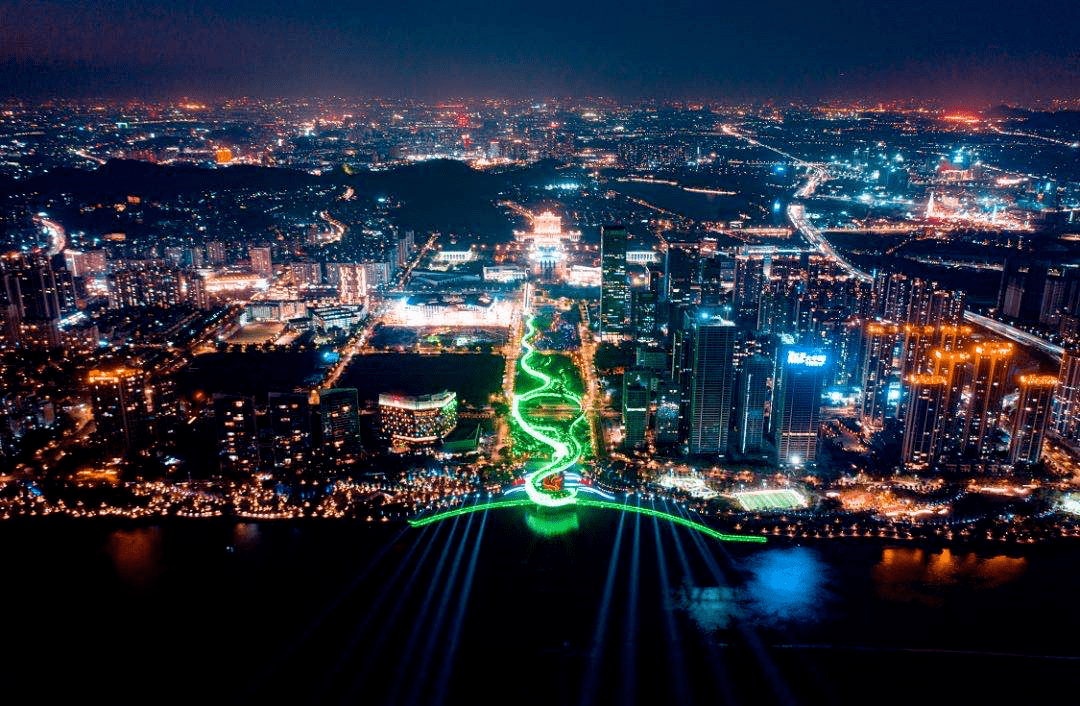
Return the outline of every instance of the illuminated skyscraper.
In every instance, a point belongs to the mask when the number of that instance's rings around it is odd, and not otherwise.
[[[249,247],[248,251],[250,259],[251,268],[254,273],[261,276],[269,278],[273,275],[272,256],[270,247]]]
[[[114,451],[133,451],[144,447],[149,441],[150,435],[146,380],[142,370],[125,367],[94,369],[89,374],[87,380],[94,419],[96,438]]]
[[[941,452],[943,438],[942,429],[946,418],[945,411],[947,382],[945,376],[917,374],[907,377],[908,395],[904,424],[901,459],[906,466],[924,467],[933,464],[938,458]]]
[[[734,384],[734,366],[733,361],[737,329],[733,322],[719,318],[706,310],[696,316],[693,325],[691,358],[692,368],[690,383],[689,418],[689,453],[696,455],[725,455],[728,446],[732,399]]]
[[[259,468],[260,459],[256,415],[254,401],[251,397],[222,394],[214,394],[213,404],[219,451],[219,460],[222,472],[238,475],[255,473]]]
[[[649,417],[649,400],[651,372],[643,370],[628,370],[623,374],[622,397],[622,417],[624,432],[623,442],[625,447],[629,449],[641,448],[645,443]]]
[[[959,416],[963,399],[962,393],[971,380],[971,354],[966,351],[936,349],[931,352],[929,374],[943,378],[944,386],[941,408],[941,450],[947,454],[960,450],[960,441],[963,429],[963,419]]]
[[[866,434],[883,429],[885,418],[895,414],[897,400],[890,400],[890,389],[897,380],[897,371],[894,365],[894,355],[900,336],[900,329],[894,324],[887,322],[875,322],[867,325],[864,332],[864,341],[861,378],[862,396],[860,407],[860,421]]]
[[[271,442],[274,468],[281,470],[302,468],[310,456],[311,418],[307,396],[302,394],[270,392],[268,398],[268,412],[272,438]]]
[[[358,402],[358,392],[356,388],[333,388],[319,391],[319,407],[322,435],[322,444],[329,454],[339,459],[347,459],[360,449]]]
[[[762,450],[764,431],[766,402],[768,398],[768,379],[773,369],[773,362],[769,357],[754,355],[746,359],[742,365],[736,402],[736,420],[737,440],[736,445],[740,453],[751,453]]]
[[[600,326],[601,336],[607,338],[617,338],[625,332],[628,320],[628,294],[626,276],[626,262],[627,232],[625,228],[619,225],[601,227],[601,281]]]
[[[1044,435],[1050,419],[1053,401],[1053,394],[1058,381],[1056,377],[1048,375],[1025,375],[1020,377],[1020,385],[1018,402],[1011,430],[1008,461],[1012,463],[1038,463],[1041,457]]]
[[[1056,434],[1069,443],[1075,445],[1080,443],[1080,350],[1068,350],[1063,354],[1059,376],[1059,385],[1055,399],[1053,428]]]
[[[972,370],[971,397],[964,411],[963,430],[960,442],[966,454],[982,458],[988,455],[992,447],[991,440],[996,427],[995,422],[1000,410],[1013,353],[1013,344],[1006,342],[995,341],[976,345],[972,349]]]
[[[680,441],[679,428],[680,430],[681,390],[678,382],[669,378],[664,378],[658,386],[656,410],[656,427],[655,440],[657,444],[675,444]]]
[[[776,403],[773,413],[777,455],[776,462],[779,467],[797,467],[816,462],[820,416],[821,393],[827,369],[827,355],[823,350],[796,346],[783,346],[780,351],[779,371],[777,383]]]
[[[5,333],[11,340],[32,346],[55,347],[60,345],[58,322],[65,312],[73,309],[74,299],[70,278],[65,269],[55,270],[44,252],[36,251],[29,253],[13,252],[0,257],[0,312],[6,325]]]

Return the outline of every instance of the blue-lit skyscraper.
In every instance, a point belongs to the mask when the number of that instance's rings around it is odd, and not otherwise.
[[[778,388],[773,413],[777,452],[777,465],[781,467],[796,467],[816,462],[821,393],[828,366],[827,354],[821,349],[791,346],[781,348],[780,354]]]

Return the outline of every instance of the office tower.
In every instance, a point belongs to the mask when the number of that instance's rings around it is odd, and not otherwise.
[[[677,444],[680,440],[680,434],[681,402],[682,398],[681,389],[677,381],[670,378],[664,378],[658,384],[655,423],[655,440],[657,444]]]
[[[220,468],[225,473],[235,475],[246,475],[258,471],[260,462],[259,443],[254,399],[250,397],[216,393],[213,398],[213,405],[218,443]]]
[[[643,447],[645,443],[649,419],[649,403],[651,376],[649,371],[637,369],[626,370],[623,376],[622,393],[622,417],[624,432],[623,444],[626,449],[635,449]]]
[[[776,405],[773,411],[775,436],[777,453],[776,462],[779,467],[796,467],[816,462],[816,457],[819,426],[821,393],[827,369],[827,354],[820,349],[792,346],[783,346],[780,351],[779,371],[777,383]]]
[[[1036,261],[1014,258],[1008,258],[1004,264],[998,296],[998,310],[1007,317],[1022,319],[1026,321],[1037,321],[1042,310],[1045,289],[1049,273],[1048,263],[1044,261]]]
[[[149,414],[147,400],[146,378],[141,370],[126,367],[91,369],[87,379],[95,427],[95,437],[112,450],[129,452],[143,448],[150,441]]]
[[[732,399],[734,384],[734,353],[737,330],[733,322],[721,318],[706,311],[697,314],[692,329],[691,371],[689,410],[689,452],[694,455],[725,455],[728,447]]]
[[[896,370],[894,364],[894,352],[899,340],[900,330],[895,324],[884,322],[875,322],[866,325],[864,333],[861,380],[862,396],[860,407],[860,421],[866,434],[882,430],[886,417],[893,416],[896,400],[890,400],[890,388],[896,380]]]
[[[668,372],[670,365],[668,357],[668,352],[661,346],[654,344],[640,345],[635,347],[635,360],[634,367],[648,370],[658,375]]]
[[[1059,385],[1055,400],[1053,428],[1056,434],[1071,445],[1080,444],[1080,350],[1065,350],[1062,359],[1059,376]]]
[[[631,303],[631,332],[635,340],[647,342],[655,340],[658,323],[657,318],[657,293],[648,289],[641,289],[635,288],[630,291]]]
[[[444,391],[439,393],[417,396],[412,396],[389,394],[379,394],[379,411],[382,434],[394,447],[413,447],[430,445],[438,442],[452,432],[456,427],[458,418],[456,392]]]
[[[770,358],[760,355],[753,355],[743,361],[740,374],[738,393],[736,400],[736,445],[740,453],[751,453],[762,450],[765,425],[765,408],[769,393],[768,380],[773,370],[773,362]]]
[[[271,449],[274,468],[278,470],[301,470],[309,459],[311,442],[311,416],[307,396],[302,394],[271,392],[268,396],[268,412],[271,437]]]
[[[972,348],[972,368],[971,397],[964,411],[963,430],[960,441],[965,453],[982,458],[988,455],[992,448],[992,436],[996,428],[995,422],[998,415],[1013,354],[1013,344],[1006,342],[995,341],[978,344]]]
[[[322,434],[322,444],[329,454],[338,458],[348,458],[360,449],[358,402],[358,392],[356,388],[333,388],[319,391],[319,404]]]
[[[908,395],[904,423],[901,458],[905,466],[924,467],[931,465],[939,458],[943,440],[942,430],[946,417],[946,378],[940,375],[914,374],[907,377]]]
[[[226,247],[224,242],[218,241],[211,241],[206,244],[207,262],[212,266],[219,266],[227,264]]]
[[[620,225],[601,226],[601,277],[600,332],[603,338],[619,338],[625,330],[628,318],[627,313],[626,251],[628,235],[626,229]]]
[[[700,286],[697,275],[697,258],[696,253],[689,250],[687,246],[669,245],[665,251],[664,268],[664,281],[662,291],[662,298],[673,306],[694,306],[700,303]]]
[[[736,259],[734,298],[734,307],[736,316],[741,320],[747,320],[756,321],[758,313],[759,304],[765,284],[764,263],[763,259],[746,256],[741,256]]]
[[[1057,377],[1050,375],[1024,375],[1019,378],[1020,384],[1018,402],[1011,430],[1008,459],[1010,463],[1038,463],[1041,457],[1044,435],[1050,419],[1055,388],[1058,382]]]
[[[66,270],[54,271],[50,259],[44,252],[36,251],[29,253],[12,252],[0,257],[0,309],[6,325],[6,334],[11,340],[32,346],[55,347],[60,346],[59,320],[67,311],[73,310],[74,296]]]
[[[248,251],[250,260],[250,265],[253,272],[258,275],[264,277],[269,278],[273,276],[272,255],[270,247],[249,247]]]

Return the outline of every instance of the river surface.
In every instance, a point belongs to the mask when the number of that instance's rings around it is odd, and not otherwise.
[[[465,516],[419,529],[351,522],[245,523],[194,520],[139,527],[65,521],[0,524],[3,683],[52,701],[106,697],[118,702],[678,704],[959,703],[1076,703],[1080,581],[1075,550],[1066,545],[991,552],[850,542],[722,544],[662,520],[597,509],[580,509],[556,518],[517,508]]]

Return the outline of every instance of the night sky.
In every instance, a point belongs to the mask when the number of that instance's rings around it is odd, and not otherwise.
[[[437,98],[460,96],[581,96],[777,100],[936,98],[957,106],[1080,95],[1080,3],[1076,0],[836,0],[818,3],[798,0],[644,2],[640,0],[546,0],[528,3],[467,0],[315,2],[311,0],[80,0],[0,0],[0,97],[177,97],[338,95]]]

